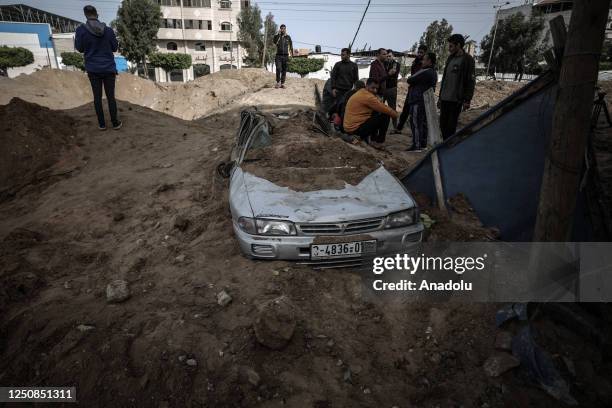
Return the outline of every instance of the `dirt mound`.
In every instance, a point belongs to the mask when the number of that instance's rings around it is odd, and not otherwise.
[[[131,74],[120,74],[117,81],[116,94],[118,99],[149,108],[186,120],[191,120],[236,107],[264,104],[269,105],[285,105],[292,104],[314,106],[314,84],[324,81],[289,78],[286,84],[287,88],[282,90],[271,89],[276,81],[273,74],[259,69],[243,69],[239,70],[226,70],[203,77],[189,83],[171,84],[158,84]],[[13,96],[54,109],[68,109],[77,107],[92,101],[90,85],[86,74],[81,72],[58,70],[41,70],[29,75],[21,75],[16,78],[0,81],[0,104],[7,104]]]
[[[64,173],[75,162],[76,137],[75,122],[72,118],[61,112],[54,112],[49,109],[22,100],[15,97],[8,105],[0,106],[0,184],[0,201],[13,196],[24,187],[53,177]]]
[[[297,191],[313,191],[323,189],[342,189],[347,184],[356,185],[383,163],[387,169],[398,176],[410,166],[409,161],[401,157],[384,151],[380,151],[362,143],[354,145],[345,142],[336,135],[327,136],[312,128],[314,110],[303,110],[287,119],[279,119],[271,115],[266,115],[273,127],[272,134],[272,145],[263,148],[250,150],[243,163],[243,169],[255,175],[266,179],[276,184]]]

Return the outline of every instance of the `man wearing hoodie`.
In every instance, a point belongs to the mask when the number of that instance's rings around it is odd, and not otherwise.
[[[102,104],[102,90],[104,89],[108,103],[113,129],[119,130],[123,124],[118,118],[115,94],[115,84],[117,71],[113,53],[118,50],[118,42],[113,30],[98,20],[97,10],[91,5],[84,6],[84,12],[87,22],[78,27],[75,34],[75,47],[79,52],[84,53],[85,68],[91,84],[94,100],[94,105],[100,130],[106,130],[106,126]]]

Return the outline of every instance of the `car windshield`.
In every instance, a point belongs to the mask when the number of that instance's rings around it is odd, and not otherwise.
[[[261,143],[262,136],[255,135],[245,155],[241,166],[243,170],[281,186],[287,187],[297,191],[312,191],[324,189],[342,189],[346,184],[357,185],[369,174],[378,168],[383,160],[382,153],[364,145],[352,145],[335,136],[327,136],[313,128],[313,110],[303,110],[299,111],[266,116],[271,128],[271,139],[269,143]]]

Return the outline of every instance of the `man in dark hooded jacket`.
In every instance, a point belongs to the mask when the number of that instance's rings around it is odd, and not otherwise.
[[[117,71],[113,53],[118,50],[118,42],[113,30],[98,20],[97,10],[92,5],[84,6],[84,12],[87,22],[78,27],[75,34],[75,47],[79,52],[84,53],[85,68],[91,84],[94,100],[94,104],[100,130],[106,130],[106,126],[102,104],[102,89],[104,89],[108,103],[113,129],[117,130],[121,128],[122,123],[118,118],[115,94],[115,84]]]

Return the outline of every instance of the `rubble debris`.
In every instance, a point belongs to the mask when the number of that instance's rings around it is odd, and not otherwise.
[[[261,307],[254,323],[255,334],[258,342],[267,347],[274,350],[279,350],[285,347],[289,342],[293,336],[296,326],[296,319],[293,305],[289,299],[285,296],[281,296],[264,303]]]
[[[128,284],[125,280],[115,280],[107,285],[106,290],[106,298],[108,303],[120,303],[126,300],[130,297],[130,293],[129,289]]]
[[[217,302],[219,305],[224,307],[233,301],[232,297],[224,290],[217,294]]]
[[[498,377],[508,371],[520,365],[520,361],[516,358],[509,354],[503,353],[496,353],[496,354],[488,358],[483,365],[483,368],[486,374],[491,377]]]

